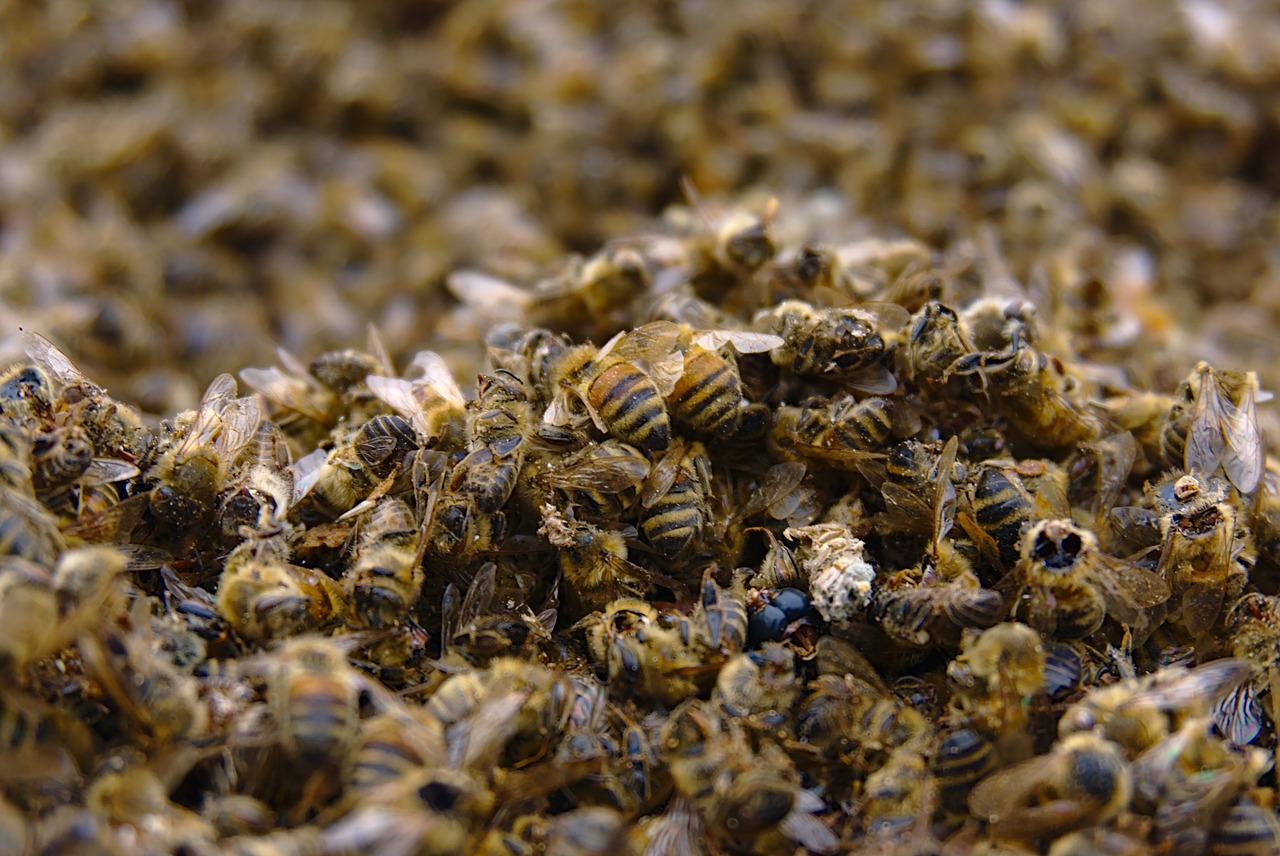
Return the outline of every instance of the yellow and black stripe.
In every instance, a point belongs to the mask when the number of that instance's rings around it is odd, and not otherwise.
[[[665,451],[670,443],[671,434],[669,417],[662,397],[653,382],[643,371],[627,363],[618,363],[603,370],[589,385],[587,398],[613,435],[622,440],[650,452],[656,453]]]
[[[715,352],[703,351],[689,359],[668,400],[672,417],[696,431],[711,434],[731,434],[736,426],[743,395],[743,386],[734,366],[726,358]]]
[[[640,530],[653,549],[665,558],[672,559],[681,553],[699,533],[703,525],[702,492],[695,478],[682,471],[676,478],[669,491],[646,510],[640,522]]]

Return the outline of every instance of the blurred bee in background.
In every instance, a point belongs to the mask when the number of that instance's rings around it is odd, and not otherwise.
[[[1251,675],[1250,663],[1241,659],[1227,658],[1212,661],[1191,668],[1166,667],[1146,675],[1092,688],[1084,698],[1067,709],[1059,721],[1058,732],[1061,737],[1093,731],[1118,744],[1132,757],[1136,757],[1182,726],[1188,719],[1205,716],[1229,693]]]
[[[175,433],[161,449],[147,476],[148,481],[155,484],[151,491],[150,508],[157,517],[171,524],[188,525],[206,517],[214,507],[217,495],[222,488],[229,469],[244,448],[252,439],[262,417],[257,397],[236,398],[236,382],[230,374],[223,374],[214,379],[204,393],[195,413],[185,425],[180,421]]]
[[[992,774],[976,785],[969,799],[970,810],[975,817],[989,821],[992,833],[999,838],[1022,840],[1051,839],[1114,817],[1127,808],[1133,795],[1134,775],[1120,747],[1097,734],[1085,732],[1061,739],[1046,758],[1031,759]]]
[[[267,645],[314,627],[327,617],[333,603],[341,601],[342,595],[337,586],[320,572],[302,568],[289,563],[289,549],[282,536],[244,541],[228,555],[219,579],[216,601],[217,611],[240,637],[255,644]]]
[[[996,590],[1005,595],[1011,606],[1011,618],[1024,621],[1042,632],[1062,638],[1079,638],[1093,634],[1109,615],[1141,638],[1148,636],[1153,625],[1149,609],[1169,599],[1169,586],[1161,577],[1130,563],[1107,556],[1099,548],[1096,535],[1069,520],[1050,519],[1037,522],[1023,535],[1020,563],[996,585]]]

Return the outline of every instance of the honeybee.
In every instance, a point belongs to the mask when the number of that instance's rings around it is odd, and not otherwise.
[[[81,636],[79,646],[86,670],[99,684],[104,691],[149,738],[156,745],[164,746],[174,741],[194,740],[204,735],[209,719],[209,711],[199,697],[199,685],[194,678],[160,656],[153,637],[148,605],[145,599],[138,599],[132,609],[127,622],[128,630],[107,629],[100,633]]]
[[[1210,478],[1219,468],[1244,497],[1252,495],[1258,486],[1264,470],[1265,453],[1256,413],[1258,382],[1256,374],[1216,370],[1201,360],[1186,380],[1193,402],[1186,431],[1184,463],[1188,472]]]
[[[442,643],[447,652],[455,652],[471,665],[483,667],[497,656],[518,656],[537,643],[549,641],[558,619],[558,607],[555,588],[538,613],[534,614],[527,603],[521,603],[517,609],[504,608],[496,600],[496,563],[488,562],[476,572],[461,603],[457,605],[455,589],[447,588],[442,609],[443,628]]]
[[[450,449],[461,448],[465,440],[466,424],[466,399],[443,358],[431,351],[424,350],[415,355],[407,372],[410,378],[406,379],[371,374],[365,380],[371,392],[414,426],[426,447]],[[412,377],[416,369],[417,377]]]
[[[529,296],[527,316],[534,324],[572,330],[585,331],[590,335],[620,329],[630,320],[625,313],[649,288],[650,276],[644,256],[634,248],[623,246],[608,246],[586,260],[574,257],[566,271],[558,276],[536,283]]]
[[[1152,624],[1146,611],[1169,598],[1169,585],[1158,576],[1137,566],[1108,556],[1099,549],[1096,535],[1066,519],[1050,519],[1037,522],[1023,536],[1019,564],[997,584],[996,589],[1005,595],[1011,605],[1011,618],[1022,620],[1044,633],[1065,638],[1078,638],[1092,634],[1109,615],[1145,638]]]
[[[274,406],[269,418],[301,447],[313,447],[338,423],[343,411],[340,397],[317,380],[297,358],[283,349],[277,349],[277,355],[283,368],[272,366],[265,368],[246,367],[238,373],[242,381]]]
[[[885,335],[892,336],[910,320],[910,314],[896,303],[862,304],[856,307],[817,309],[802,301],[788,300],[757,315],[753,323],[756,328],[781,336],[783,343],[769,352],[775,364],[798,375],[831,379],[853,389],[879,395],[888,395],[897,390],[897,380],[883,362],[886,351]]]
[[[1258,777],[1271,767],[1271,758],[1266,750],[1250,747],[1233,747],[1211,732],[1208,718],[1195,717],[1187,720],[1176,731],[1160,740],[1134,760],[1135,806],[1155,816],[1155,839],[1171,844],[1177,852],[1203,851],[1214,820],[1236,796],[1256,784]]]
[[[822,462],[846,471],[856,471],[872,477],[882,477],[875,467],[881,457],[877,454],[897,433],[913,433],[905,424],[911,418],[905,404],[878,397],[858,401],[850,396],[842,396],[827,402],[820,399],[811,399],[797,406],[783,406],[778,408],[774,424],[769,434],[769,442],[774,451],[786,459],[795,455]]]
[[[401,417],[393,415],[377,415],[365,422],[326,455],[320,449],[295,461],[293,467],[294,495],[292,504],[297,505],[305,500],[307,507],[327,519],[334,519],[349,511],[365,500],[403,464],[405,454],[418,448],[418,438],[410,423]]]
[[[639,450],[618,440],[607,439],[599,443],[592,443],[557,460],[549,460],[537,464],[531,479],[536,487],[556,490],[588,514],[602,518],[619,517],[634,503],[650,471],[650,462]]]
[[[1094,688],[1080,701],[1068,708],[1059,722],[1059,735],[1063,737],[1081,732],[1094,731],[1117,743],[1133,758],[1179,728],[1189,718],[1205,716],[1223,697],[1250,676],[1251,668],[1246,660],[1228,658],[1208,662],[1192,668],[1166,667],[1144,676],[1126,679],[1114,684]]]
[[[748,405],[735,354],[765,353],[781,345],[783,341],[775,335],[727,329],[695,329],[687,324],[679,324],[673,354],[665,358],[656,349],[649,353],[650,362],[662,365],[665,372],[678,375],[666,391],[669,414],[674,421],[699,434],[726,437],[737,436],[753,411]],[[666,323],[659,321],[646,326],[652,330],[655,342],[662,341],[658,335]]]
[[[311,771],[330,765],[338,765],[345,759],[360,734],[360,693],[368,685],[348,663],[345,652],[334,642],[320,638],[296,637],[286,641],[272,659],[268,689],[271,710],[278,730],[278,740],[287,757],[301,769]]]
[[[419,523],[408,504],[397,498],[383,498],[374,509],[363,527],[348,570],[344,578],[344,588],[358,616],[370,627],[386,627],[410,616],[420,597],[425,575],[421,563],[427,544],[423,525]]]
[[[1010,622],[996,625],[964,640],[962,653],[948,665],[947,675],[957,690],[953,702],[965,721],[996,741],[1002,754],[1015,757],[1030,748],[1025,745],[1029,700],[1046,688],[1046,659],[1045,648],[1037,632],[1024,624]]]
[[[766,722],[779,721],[788,714],[800,696],[801,686],[797,676],[794,652],[788,647],[778,642],[765,642],[759,650],[736,654],[725,661],[719,672],[712,698],[729,716],[756,717]]]
[[[988,821],[992,831],[997,837],[1024,840],[1049,839],[1108,820],[1127,808],[1133,795],[1134,780],[1131,768],[1121,748],[1098,734],[1083,733],[1066,736],[1057,743],[1047,757],[1027,760],[988,776],[975,787],[969,799],[970,810],[975,817]]]
[[[24,349],[35,365],[17,371],[10,380],[0,381],[0,413],[19,405],[19,414],[48,418],[50,404],[55,407],[54,424],[78,427],[98,455],[132,461],[141,461],[150,451],[152,436],[137,411],[110,398],[104,390],[89,380],[59,348],[38,333],[23,331]],[[53,378],[63,385],[54,400],[53,395]]]
[[[952,380],[961,377],[956,372],[957,364],[976,350],[967,328],[956,311],[951,307],[936,301],[930,301],[917,311],[905,336],[897,349],[899,356],[899,366],[905,376],[928,394],[957,398],[964,390],[958,390]]]
[[[1248,579],[1247,572],[1236,560],[1243,548],[1243,532],[1237,525],[1238,512],[1224,485],[1215,481],[1202,481],[1192,474],[1175,479],[1169,483],[1157,492],[1157,504],[1166,512],[1159,519],[1162,542],[1157,570],[1168,582],[1178,605],[1168,619],[1196,639],[1203,637],[1216,623],[1225,603],[1230,603],[1240,596]]]
[[[32,471],[32,481],[37,490],[45,492],[66,486],[84,475],[94,460],[94,448],[85,431],[74,423],[52,427],[34,434],[31,453]]]
[[[940,736],[937,746],[930,760],[928,769],[936,784],[940,802],[947,811],[957,812],[967,808],[967,798],[973,787],[998,767],[999,762],[993,743],[977,729],[961,726],[948,731]]]
[[[673,559],[686,551],[701,533],[707,517],[706,503],[711,491],[710,461],[702,443],[686,443],[682,441],[670,449],[650,470],[640,495],[639,530],[654,550],[667,559]]]
[[[206,390],[184,434],[159,456],[146,476],[157,485],[151,491],[150,508],[158,518],[176,525],[188,525],[206,517],[213,508],[230,466],[253,436],[261,419],[260,406],[256,397],[235,398],[236,384],[232,375],[224,374],[214,379]]]
[[[1273,807],[1264,803],[1251,792],[1246,791],[1227,807],[1216,817],[1208,835],[1208,853],[1212,856],[1261,856],[1280,850],[1280,825]]]
[[[665,394],[671,390],[683,369],[683,357],[676,347],[680,336],[679,326],[668,322],[654,322],[631,331],[618,334],[597,351],[588,344],[567,349],[546,365],[546,377],[534,381],[557,390],[543,417],[544,423],[555,426],[567,425],[573,418],[572,403],[579,400],[599,431],[651,453],[660,453],[666,450],[671,438],[670,418],[665,404]]]
[[[918,566],[879,580],[873,591],[867,613],[894,640],[921,647],[933,640],[942,644],[955,644],[962,629],[991,627],[1003,617],[1006,604],[999,593],[982,588],[967,559],[946,538],[955,520],[956,492],[953,479],[959,439],[953,436],[930,463],[927,459],[933,457],[916,445],[904,444],[911,457],[891,454],[886,467],[890,477],[880,488],[887,504],[886,518],[906,520],[894,527],[917,525],[920,518],[931,522],[931,548]],[[928,488],[931,497],[926,501],[920,494],[921,488]]]
[[[796,844],[822,854],[836,851],[838,840],[814,814],[824,808],[822,801],[800,787],[796,770],[785,753],[773,743],[763,743],[758,753],[753,752],[737,720],[723,719],[698,700],[686,702],[671,713],[658,738],[679,799],[672,801],[676,811],[697,811],[699,823],[691,823],[689,818],[675,818],[669,806],[667,820],[671,825],[657,836],[650,830],[650,849],[656,839],[679,849],[668,852],[696,852],[687,837],[703,824],[712,835],[731,846],[774,851]]]
[[[315,625],[325,613],[325,605],[342,597],[335,585],[320,573],[288,564],[288,546],[278,537],[244,541],[228,555],[220,577],[215,604],[218,612],[239,636],[258,645],[280,641]]]
[[[1094,442],[1103,435],[1103,423],[1099,417],[1076,400],[1080,397],[1079,381],[1058,358],[1021,343],[1010,352],[995,354],[979,353],[997,408],[1007,416],[1011,437],[1032,448],[1062,448]],[[963,362],[956,370],[960,375],[977,370]]]
[[[361,722],[358,736],[345,760],[344,779],[353,790],[362,795],[426,766],[439,766],[446,761],[446,748],[443,734],[437,722],[417,708],[406,707],[395,712],[381,713]]]
[[[866,778],[861,797],[861,820],[867,836],[858,843],[861,848],[899,847],[909,852],[927,852],[939,845],[931,830],[936,798],[936,786],[929,774],[925,760],[919,751],[900,747],[892,752],[887,761]]]
[[[1225,736],[1239,746],[1253,742],[1262,726],[1261,705],[1265,700],[1273,728],[1280,728],[1280,638],[1276,630],[1280,627],[1280,599],[1256,592],[1250,592],[1241,597],[1232,608],[1226,620],[1228,650],[1234,656],[1250,663],[1252,668],[1251,679],[1224,698],[1215,710],[1214,721]]]
[[[246,446],[229,477],[219,505],[219,520],[224,542],[238,542],[245,531],[266,535],[282,531],[287,527],[286,516],[293,503],[294,486],[291,454],[281,429],[269,420],[263,420]]]
[[[622,696],[629,694],[670,706],[698,691],[693,671],[702,663],[688,627],[661,614],[645,601],[634,598],[621,598],[610,603],[599,616],[592,619],[587,628],[587,639],[594,661],[604,666],[611,691]]]
[[[66,547],[66,541],[59,529],[57,520],[34,495],[28,462],[30,445],[25,433],[14,427],[0,427],[0,496],[4,501],[0,503],[0,554],[24,558],[48,568]]]

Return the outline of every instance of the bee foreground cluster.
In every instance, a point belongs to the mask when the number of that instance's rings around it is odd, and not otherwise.
[[[1074,853],[1264,854],[1280,848],[1273,755],[1280,726],[1280,468],[1267,454],[1257,409],[1267,398],[1253,373],[1188,363],[1175,389],[1148,389],[1111,359],[1103,301],[1063,310],[1067,295],[1014,282],[992,240],[942,257],[911,241],[795,244],[776,234],[773,204],[674,231],[612,242],[564,279],[528,288],[473,271],[454,272],[455,315],[486,331],[483,369],[466,377],[431,349],[398,362],[372,328],[367,345],[218,375],[193,408],[155,425],[91,380],[50,339],[26,331],[27,359],[0,376],[0,850],[13,853],[283,854]]]

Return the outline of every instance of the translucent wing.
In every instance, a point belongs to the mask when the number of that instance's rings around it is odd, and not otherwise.
[[[451,294],[462,303],[483,310],[487,310],[497,307],[523,308],[528,306],[533,296],[527,291],[501,279],[475,270],[458,270],[449,274],[446,280],[446,285]]]
[[[261,403],[257,397],[249,396],[235,399],[227,405],[221,415],[221,429],[215,444],[222,461],[232,462],[253,438],[262,419]]]
[[[398,378],[375,375],[368,375],[365,383],[373,394],[398,414],[409,421],[422,438],[431,438],[433,432],[418,397],[415,393],[414,383]]]
[[[1101,588],[1107,601],[1108,612],[1124,624],[1134,626],[1146,624],[1142,611],[1158,605],[1170,598],[1169,584],[1160,576],[1140,567],[1099,553],[1100,566],[1089,579]]]
[[[63,351],[42,335],[33,331],[23,330],[24,348],[28,356],[47,370],[65,384],[70,385],[86,381],[86,377]]]
[[[844,384],[854,389],[874,395],[892,395],[898,388],[897,376],[888,368],[878,362],[858,370],[855,374],[848,376],[843,379]]]
[[[765,509],[770,508],[790,495],[800,486],[807,472],[807,466],[800,462],[783,462],[770,467],[763,478],[759,487],[734,515],[736,519],[745,520]]]
[[[437,353],[425,350],[417,353],[410,364],[410,372],[417,371],[416,382],[428,386],[437,394],[449,402],[462,406],[467,402],[465,396],[444,359]]]
[[[675,444],[650,470],[648,478],[641,492],[640,499],[643,507],[650,508],[669,491],[679,474],[684,453],[683,444]]]
[[[91,483],[102,484],[108,484],[126,480],[139,476],[140,472],[139,468],[130,462],[119,459],[104,457],[95,457],[82,477]]]
[[[488,562],[478,570],[462,602],[460,619],[462,626],[486,613],[490,608],[496,588],[496,563]]]
[[[317,449],[295,461],[292,467],[294,488],[291,505],[295,505],[308,495],[317,482],[328,454],[322,449]]]
[[[281,407],[299,413],[325,426],[331,426],[332,420],[320,402],[322,397],[331,394],[320,390],[300,376],[291,376],[275,366],[265,368],[245,368],[240,371],[240,376],[247,386],[259,393],[269,401]]]
[[[718,350],[726,344],[732,344],[739,353],[757,353],[771,351],[782,346],[786,342],[780,337],[772,334],[727,330],[701,330],[694,334],[692,341],[694,345],[712,351]]]

